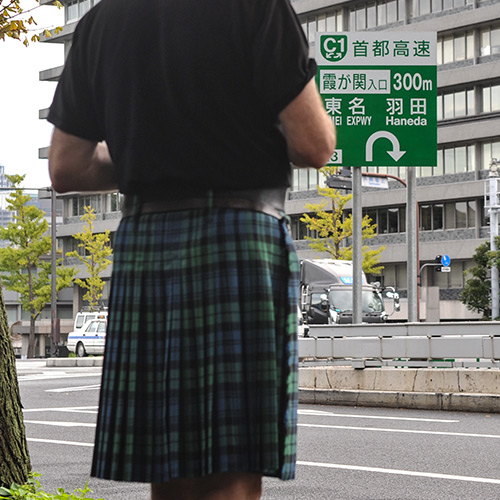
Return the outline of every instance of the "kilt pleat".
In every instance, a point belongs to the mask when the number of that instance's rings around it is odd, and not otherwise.
[[[177,477],[198,477],[219,472],[254,472],[290,480],[295,475],[297,388],[296,306],[298,298],[298,264],[286,223],[261,213],[235,209],[213,208],[205,210],[144,214],[123,219],[115,237],[114,263],[104,364],[92,475],[108,479],[145,482],[165,482]]]

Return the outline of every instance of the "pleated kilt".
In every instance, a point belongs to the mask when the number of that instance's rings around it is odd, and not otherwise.
[[[116,234],[106,347],[92,473],[96,477],[117,480],[145,482],[165,482],[178,477],[196,477],[221,472],[250,471],[287,480],[295,476],[297,388],[297,338],[298,262],[285,221],[257,212],[223,208],[137,215],[123,219]]]

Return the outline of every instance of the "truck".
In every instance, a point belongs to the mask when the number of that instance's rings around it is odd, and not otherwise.
[[[302,259],[300,263],[300,293],[299,324],[311,325],[322,324],[342,324],[353,323],[353,266],[352,261],[329,259]],[[369,284],[365,273],[362,271],[362,321],[366,323],[385,323],[389,316],[385,308],[383,295],[393,300],[392,314],[400,310],[399,295],[393,287],[384,287],[378,282]]]

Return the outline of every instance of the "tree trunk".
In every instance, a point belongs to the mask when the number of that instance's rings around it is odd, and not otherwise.
[[[33,316],[33,312],[34,311],[30,310],[30,326],[29,335],[28,348],[27,355],[28,359],[34,358],[35,356],[36,337],[35,336],[35,319]]]
[[[9,487],[14,482],[22,484],[27,481],[31,466],[27,444],[18,384],[15,360],[2,291],[0,287],[0,486]]]
[[[32,267],[28,261],[27,271],[28,270],[29,299],[30,301],[30,327],[28,345],[27,357],[30,359],[35,357],[35,345],[36,341],[35,332],[35,322],[33,306],[34,295],[33,288]]]

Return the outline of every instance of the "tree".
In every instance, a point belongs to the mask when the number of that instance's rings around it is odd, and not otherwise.
[[[17,377],[14,352],[12,346],[2,290],[0,286],[0,419],[0,486],[9,487],[13,482],[24,484],[28,478],[28,474],[31,470],[30,458],[28,451]]]
[[[31,32],[37,30],[36,26],[37,24],[31,12],[40,6],[36,6],[25,11],[22,7],[27,2],[20,0],[0,0],[0,40],[4,41],[9,38],[22,41],[24,45],[28,46],[30,41],[35,42],[40,40],[40,35]],[[44,36],[51,37],[51,32],[47,29],[43,29]],[[53,4],[60,8],[63,6],[58,0],[55,0]],[[63,29],[60,27],[56,27],[54,32],[58,33]],[[28,35],[31,38],[28,40]],[[24,35],[24,41],[22,38]]]
[[[51,250],[51,238],[48,233],[48,222],[44,217],[45,213],[36,206],[27,204],[32,200],[30,196],[24,194],[20,186],[25,176],[13,175],[6,176],[16,190],[7,197],[7,208],[14,212],[13,220],[5,227],[0,227],[0,239],[9,241],[11,245],[6,248],[0,248],[0,269],[5,287],[10,290],[19,293],[22,308],[30,314],[30,328],[27,358],[34,358],[35,344],[35,321],[43,309],[51,301],[51,263],[48,257]],[[75,272],[74,268],[66,268],[61,265],[61,259],[57,260],[56,292],[71,285]]]
[[[463,289],[460,294],[459,299],[470,310],[482,314],[484,320],[490,320],[492,315],[491,302],[491,285],[490,272],[493,262],[498,266],[500,262],[500,252],[494,252],[490,251],[490,242],[485,242],[477,247],[475,252],[472,258],[476,265],[465,272],[466,278],[466,282]],[[497,245],[500,243],[500,238],[496,237]]]
[[[352,236],[352,214],[345,216],[344,210],[346,205],[352,198],[352,194],[342,195],[338,189],[318,186],[318,193],[325,198],[320,204],[307,204],[306,209],[315,214],[311,216],[306,212],[300,220],[306,224],[310,230],[316,231],[318,237],[305,236],[306,240],[310,241],[309,246],[316,251],[330,254],[333,259],[352,260],[352,245],[347,245],[347,239]],[[384,270],[380,262],[380,256],[385,247],[372,248],[364,244],[362,248],[363,262],[363,269],[364,273],[377,274]],[[373,238],[376,234],[376,225],[369,216],[365,215],[362,220],[362,241]],[[332,175],[336,171],[336,167],[324,167],[321,172],[326,176]]]
[[[89,277],[83,280],[79,278],[75,279],[75,283],[87,290],[83,297],[88,304],[91,310],[98,306],[99,300],[102,296],[105,283],[100,276],[102,272],[110,265],[111,261],[108,257],[112,254],[112,249],[109,244],[110,240],[110,231],[107,230],[103,233],[94,233],[95,210],[89,206],[84,206],[85,213],[80,219],[86,223],[83,231],[74,235],[74,238],[79,241],[78,247],[84,251],[82,256],[78,251],[68,252],[66,256],[78,258],[86,267]]]

